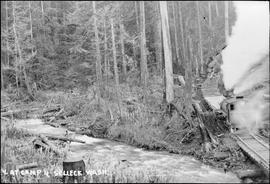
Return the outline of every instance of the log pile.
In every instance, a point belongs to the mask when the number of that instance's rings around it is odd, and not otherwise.
[[[43,136],[44,135],[40,135],[35,139],[34,138],[33,143],[34,147],[38,149],[38,148],[42,148],[44,150],[48,150],[53,152],[57,155],[61,155],[61,154],[56,147],[56,146],[48,141],[47,137]]]
[[[33,144],[36,149],[41,148],[44,150],[48,150],[53,152],[57,155],[61,155],[61,152],[59,152],[57,147],[52,143],[48,140],[58,140],[66,142],[73,142],[84,143],[86,142],[78,139],[72,138],[66,136],[62,136],[48,135],[37,134],[35,139],[33,140]]]
[[[218,143],[217,139],[215,137],[205,124],[205,117],[203,112],[198,102],[199,101],[193,101],[193,103],[192,105],[194,109],[196,115],[199,119],[199,126],[203,141],[205,146],[205,150],[206,152],[210,151],[211,147],[211,142],[213,145],[217,145]]]
[[[70,116],[65,112],[64,108],[59,105],[53,107],[51,107],[47,109],[43,110],[42,114],[40,118],[41,118],[46,122],[44,123],[54,127],[59,127],[59,124],[56,124],[55,121],[61,119],[67,119],[67,116]]]
[[[6,119],[12,117],[17,117],[26,116],[28,113],[39,110],[38,108],[34,108],[28,109],[30,108],[26,109],[22,108],[21,109],[9,110],[5,109],[1,109],[1,119]]]

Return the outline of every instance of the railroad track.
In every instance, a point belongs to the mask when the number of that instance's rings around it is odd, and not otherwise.
[[[235,136],[237,139],[238,144],[242,149],[245,152],[256,162],[260,165],[267,175],[269,176],[269,144],[263,141],[262,137],[260,135],[248,134],[243,134],[239,135],[235,135]]]
[[[244,152],[256,162],[263,170],[268,177],[269,177],[269,141],[267,142],[265,142],[261,136],[257,134],[255,135],[250,133],[245,130],[240,130],[233,133],[236,139],[238,144]],[[209,98],[206,100],[214,110],[217,110],[217,108],[213,107],[212,102],[213,104],[215,99],[209,99]]]

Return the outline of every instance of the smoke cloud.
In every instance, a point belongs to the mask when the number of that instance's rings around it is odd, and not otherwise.
[[[241,101],[236,104],[235,109],[232,113],[231,116],[232,121],[236,124],[238,128],[243,129],[247,129],[248,131],[249,132],[254,134],[258,133],[258,129],[261,128],[267,128],[264,126],[268,123],[269,117],[269,103],[266,103],[264,99],[264,94],[268,91],[265,91],[270,89],[268,89],[263,89],[265,90],[260,90],[247,100],[245,101]]]
[[[234,3],[237,15],[236,23],[232,30],[232,35],[229,39],[227,46],[222,53],[223,60],[223,64],[221,67],[223,74],[223,79],[226,90],[234,88],[234,93],[237,94],[243,92],[247,93],[243,101],[237,101],[231,115],[232,121],[239,129],[246,129],[251,133],[257,133],[259,128],[266,128],[265,125],[269,124],[269,101],[265,100],[264,96],[269,94],[269,2],[249,2],[245,1],[241,2],[239,1]],[[263,84],[265,88],[254,90],[250,90],[251,88],[259,84]],[[256,70],[250,69],[250,67],[257,65]]]
[[[232,88],[251,65],[257,62],[265,56],[269,51],[269,2],[241,1],[233,2],[236,10],[237,17],[235,25],[232,29],[232,34],[228,41],[227,46],[222,53],[223,63],[222,68],[224,84],[226,89]]]

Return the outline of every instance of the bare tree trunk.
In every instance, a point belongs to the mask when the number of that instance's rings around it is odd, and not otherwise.
[[[214,31],[212,25],[212,5],[213,5],[211,1],[208,1],[208,17],[209,21],[208,24],[209,22],[209,27],[210,31],[209,32],[210,36],[209,40],[210,39],[209,47],[209,51],[212,52],[213,48],[213,43],[212,45],[213,41],[213,33]]]
[[[182,15],[181,4],[179,8],[180,20],[180,27],[181,31],[180,29],[181,35],[182,49],[182,54],[184,62],[185,60],[185,51],[186,53],[185,48],[185,43],[184,39],[185,41],[184,36],[184,30],[183,23],[184,25],[183,20],[183,16]],[[178,3],[180,3],[179,1]]]
[[[197,0],[196,2],[197,18],[197,22],[199,34],[199,45],[200,61],[200,65],[202,66],[200,66],[202,74],[204,72],[203,69],[203,53],[202,46],[203,48],[202,43],[202,38],[201,27],[200,20],[201,16],[200,18],[199,2]]]
[[[125,55],[124,40],[124,28],[123,23],[120,23],[120,32],[121,48],[121,53],[122,57],[123,69],[124,76],[123,77],[125,81],[127,73],[126,62]]]
[[[17,58],[17,46],[16,41],[17,39],[15,25],[16,25],[15,14],[15,3],[16,2],[12,1],[12,8],[13,20],[13,24],[14,40],[15,55],[14,59],[15,57],[15,63],[16,79],[16,83],[17,91],[18,93],[19,85],[19,77],[20,69],[19,64]]]
[[[112,45],[113,55],[114,71],[115,78],[116,88],[117,99],[119,111],[120,111],[120,116],[122,116],[122,113],[120,103],[119,86],[119,81],[118,68],[117,64],[116,51],[115,38],[114,27],[114,23],[112,17],[110,20],[111,24],[111,28],[112,40]]]
[[[44,10],[44,6],[43,1],[40,1],[41,3],[42,19],[43,26],[45,26],[45,21]],[[43,37],[44,35],[44,40],[46,39],[45,35],[46,37],[45,29],[43,30],[44,32]]]
[[[25,64],[23,64],[22,57],[22,53],[20,45],[18,36],[20,35],[17,36],[16,25],[16,13],[14,9],[13,10],[14,22],[13,26],[15,38],[15,44],[19,54],[20,65],[22,68],[23,73],[28,93],[33,100],[33,96],[31,88],[29,82],[26,72]]]
[[[8,29],[8,17],[7,2],[6,0],[5,7],[5,28],[7,31],[6,47],[5,60],[6,65],[9,66],[9,56],[8,47],[9,49],[8,42],[8,36],[9,38]],[[3,78],[4,74],[3,66],[3,62],[1,59],[1,89],[4,89],[4,76]],[[1,49],[1,56],[3,52]],[[2,1],[1,4],[2,6]]]
[[[160,10],[162,29],[163,46],[164,50],[165,66],[166,85],[166,99],[167,103],[171,103],[174,99],[173,82],[172,60],[171,50],[170,35],[168,17],[167,6],[167,2],[165,1],[160,1]]]
[[[31,1],[29,1],[29,14],[30,24],[31,38],[31,42],[33,45],[33,34],[32,21],[31,7]],[[31,44],[31,52],[33,56],[33,47]]]
[[[141,59],[141,65],[140,63],[141,69],[141,83],[146,89],[147,82],[147,78],[148,78],[147,74],[148,74],[147,64],[146,47],[145,27],[145,14],[144,5],[144,1],[140,1],[140,17],[141,21],[140,26],[140,34],[141,38],[140,41]]]
[[[191,107],[192,99],[192,69],[191,65],[192,59],[192,55],[191,40],[189,35],[187,38],[187,57],[188,57],[186,61],[185,74],[185,82],[186,80],[185,87],[185,105],[187,105],[187,107]],[[189,113],[190,113],[188,108],[185,110]]]
[[[138,1],[133,2],[135,3],[135,8],[136,20],[137,30],[139,33],[140,27],[140,25],[138,13],[138,9],[137,5]]]
[[[199,62],[197,58],[197,56],[195,56],[196,70],[196,76],[200,75],[199,74]]]
[[[137,3],[139,2],[135,1],[134,2],[135,6],[135,10],[133,11],[135,11],[136,21],[136,32],[138,36],[138,32],[140,31],[139,21],[138,10]],[[134,38],[133,43],[133,52],[135,61],[137,62],[137,53],[136,42],[136,38]]]
[[[137,60],[136,55],[136,42],[135,37],[132,41],[133,47],[132,45],[133,49],[133,53],[134,61],[136,61]]]
[[[228,14],[229,10],[228,1],[224,1],[225,5],[225,36],[226,46],[228,44],[229,34],[229,23]]]
[[[6,23],[7,37],[7,44],[6,42],[7,46],[6,44],[7,54],[6,52],[7,56],[7,66],[9,66],[9,38],[8,23],[8,6],[7,2],[8,2],[7,0],[5,4],[6,8]]]
[[[75,3],[76,10],[79,10],[79,4],[77,0]]]
[[[174,36],[175,40],[174,38],[175,44],[176,56],[176,60],[179,64],[180,67],[181,62],[179,56],[179,48],[178,43],[177,28],[177,24],[178,26],[176,19],[176,12],[175,3],[177,2],[172,2],[173,4],[173,9],[174,25]]]
[[[193,75],[193,70],[195,70],[195,77],[196,75],[196,66],[197,68],[196,64],[197,65],[195,61],[195,54],[193,52],[193,43],[191,37],[189,37],[189,43],[190,55],[191,69],[191,76],[193,77],[192,73]]]
[[[215,1],[215,5],[216,15],[219,16],[218,1]]]
[[[162,37],[161,32],[161,24],[160,15],[159,6],[159,2],[157,2],[156,5],[156,10],[158,17],[157,15],[156,26],[155,24],[156,28],[156,31],[154,31],[155,41],[155,51],[157,66],[157,70],[161,75],[162,71],[162,48],[161,35]]]
[[[212,2],[210,1],[208,1],[208,13],[209,23],[209,27],[212,27],[212,20],[211,7]]]
[[[4,85],[3,72],[3,65],[1,60],[1,89],[4,89]]]
[[[105,72],[106,84],[108,84],[108,70],[109,72],[108,66],[107,51],[107,40],[106,25],[106,15],[104,15],[104,58]]]
[[[96,52],[96,73],[98,85],[99,90],[98,94],[100,98],[102,77],[101,64],[101,60],[100,49],[98,33],[97,22],[96,12],[96,8],[95,1],[92,1],[93,10],[94,18],[94,26],[95,36]]]
[[[119,82],[118,69],[117,65],[116,50],[115,41],[114,30],[114,26],[113,19],[111,19],[111,26],[112,42],[113,58],[114,64],[114,68],[115,82],[118,90]]]
[[[44,22],[44,10],[43,1],[39,1],[41,2],[41,8],[42,14],[43,24]]]

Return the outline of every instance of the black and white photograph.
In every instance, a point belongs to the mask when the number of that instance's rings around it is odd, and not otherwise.
[[[269,60],[269,1],[1,1],[1,183],[269,183],[269,143],[270,121]]]

